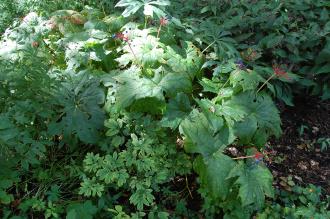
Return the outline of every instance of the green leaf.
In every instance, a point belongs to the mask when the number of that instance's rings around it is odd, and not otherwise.
[[[123,47],[124,53],[123,55],[116,59],[122,66],[127,66],[131,62],[137,62],[143,66],[144,68],[155,67],[160,63],[164,63],[163,57],[164,55],[163,44],[159,42],[159,40],[154,36],[149,34],[148,29],[143,30],[135,29],[133,33],[131,33],[132,37],[131,41]]]
[[[165,52],[164,59],[166,60],[166,64],[170,67],[173,72],[180,74],[184,74],[188,76],[191,80],[193,80],[195,76],[199,73],[202,67],[204,59],[202,54],[200,50],[190,42],[183,42],[182,44],[182,48],[172,45],[174,46],[167,46]]]
[[[60,189],[59,191],[60,187],[57,185],[52,185],[50,191],[48,191],[47,190],[46,195],[48,195],[48,198],[46,198],[50,201],[55,202],[59,200],[60,196]]]
[[[107,184],[114,183],[116,183],[118,187],[120,187],[124,185],[129,177],[128,173],[127,173],[126,169],[119,169],[123,164],[123,160],[119,158],[116,152],[112,155],[107,155],[105,158],[101,168],[97,171],[97,176]]]
[[[272,175],[268,169],[259,165],[248,167],[242,162],[238,163],[231,171],[228,178],[234,178],[238,177],[234,184],[239,184],[239,196],[241,199],[243,207],[244,206],[252,204],[256,204],[257,207],[262,207],[265,200],[265,196],[274,197],[274,193],[272,185],[273,178]]]
[[[314,74],[329,74],[330,72],[330,63],[328,63],[324,65],[320,65],[320,66],[318,65],[311,70],[314,72],[316,73]]]
[[[159,106],[165,105],[164,91],[167,96],[175,96],[177,93],[184,92],[190,93],[191,89],[191,83],[190,79],[183,75],[171,73],[163,72],[155,72],[155,76],[153,78],[143,77],[138,76],[140,70],[133,66],[131,68],[119,75],[114,78],[120,83],[116,95],[117,105],[121,108],[126,108],[139,100],[143,100],[133,108],[145,112],[152,111],[153,108],[158,108],[163,109]]]
[[[236,124],[235,129],[235,135],[236,133],[239,137],[241,143],[249,143],[254,135],[258,127],[257,120],[253,117],[247,117],[244,122],[238,123]]]
[[[122,12],[122,16],[127,17],[131,15],[136,13],[143,5],[143,2],[134,0],[121,0],[114,6],[117,7],[126,7],[123,13]]]
[[[89,200],[82,203],[80,203],[70,204],[67,209],[67,214],[66,219],[93,219],[93,217],[97,212],[97,207],[93,205],[91,201]]]
[[[138,210],[143,210],[143,206],[150,206],[153,202],[155,198],[152,194],[152,190],[151,189],[139,188],[141,189],[137,189],[131,196],[130,199],[129,199],[132,204],[136,205]]]
[[[7,142],[10,140],[14,139],[19,135],[19,131],[6,115],[2,114],[0,114],[0,143],[3,142]]]
[[[197,98],[196,101],[201,109],[202,112],[207,119],[213,130],[213,135],[220,131],[220,130],[224,125],[224,121],[221,115],[218,114],[215,109],[216,105],[214,103],[207,99],[203,99],[199,100]]]
[[[220,117],[214,118],[212,115],[208,118],[219,119],[219,123],[217,122],[213,122],[213,125],[209,123],[209,121],[206,116],[202,113],[198,112],[197,110],[193,110],[187,118],[181,122],[180,129],[181,134],[185,135],[185,148],[187,152],[194,153],[200,153],[205,157],[209,156],[218,150],[222,150],[228,145],[234,141],[235,137],[233,134],[233,131],[225,122],[221,128],[220,126],[220,121],[223,122],[223,119]],[[214,129],[215,126],[217,130]]]
[[[114,136],[119,133],[120,129],[118,122],[114,119],[109,119],[104,122],[105,127],[109,128],[108,129],[106,133],[106,137],[107,136],[109,137]]]
[[[224,104],[233,108],[237,107],[245,112],[244,120],[235,124],[235,133],[240,139],[242,143],[249,143],[253,142],[260,146],[266,143],[267,138],[272,135],[274,135],[278,138],[281,133],[281,123],[278,111],[270,96],[264,93],[260,93],[256,95],[254,92],[245,92],[233,97],[233,98]]]
[[[147,16],[153,16],[154,13],[159,17],[165,16],[165,14],[159,7],[155,7],[154,5],[161,6],[166,6],[171,4],[168,0],[157,0],[153,1],[147,0],[121,0],[114,6],[117,7],[126,7],[125,11],[121,14],[125,17],[127,17],[131,15],[136,13],[140,8],[144,7],[144,15]]]
[[[82,194],[88,197],[93,196],[93,197],[97,195],[99,197],[101,197],[104,190],[104,185],[101,184],[96,182],[96,178],[94,177],[91,179],[87,179],[89,178],[84,179],[84,181],[80,184],[81,186],[79,192],[79,194]]]
[[[176,96],[178,92],[191,93],[192,89],[192,82],[190,78],[183,74],[171,73],[167,73],[162,79],[160,83],[160,85],[166,93],[167,95],[171,97],[175,97]]]
[[[215,201],[218,198],[225,200],[229,192],[232,185],[232,180],[227,179],[229,173],[235,165],[235,162],[229,157],[225,155],[220,152],[216,152],[209,157],[205,158],[201,156],[197,157],[194,163],[194,168],[199,175],[203,187],[206,187],[209,193]]]
[[[99,82],[97,79],[90,77],[88,73],[84,72],[80,72],[79,74],[71,76],[70,80],[61,84],[64,86],[58,91],[55,97],[58,104],[63,107],[61,113],[62,111],[63,116],[59,122],[54,121],[49,126],[49,130],[50,134],[56,134],[60,135],[63,133],[65,138],[71,138],[71,135],[77,135],[82,142],[90,143],[94,143],[98,140],[99,132],[103,127],[104,117],[104,113],[99,105],[104,103],[104,92],[99,86]]]
[[[323,63],[327,63],[330,58],[330,41],[327,41],[326,45],[324,47],[319,53],[317,56],[317,58],[315,60],[316,64],[318,64],[318,65]]]
[[[290,106],[294,106],[293,102],[293,96],[291,87],[287,84],[279,84],[278,86],[276,83],[274,87],[276,92],[276,97],[281,100],[284,101],[285,104]]]
[[[269,48],[273,48],[279,45],[282,41],[284,37],[283,35],[277,35],[273,33],[263,38],[259,43],[260,46],[262,47]]]
[[[227,101],[228,102],[224,102],[222,105],[215,105],[215,110],[216,114],[221,115],[224,117],[228,124],[232,125],[233,126],[235,122],[242,121],[246,115],[246,112],[244,108],[240,106]]]
[[[7,194],[5,191],[1,190],[0,191],[0,204],[9,204],[14,200],[14,196],[11,194]]]
[[[177,128],[185,117],[188,116],[191,110],[191,107],[189,99],[187,95],[183,93],[179,93],[175,98],[176,99],[170,99],[168,104],[167,105],[165,113],[162,120],[161,121],[162,126],[165,127],[169,127],[173,129]]]
[[[164,102],[164,97],[162,92],[162,88],[159,84],[159,80],[149,78],[139,77],[139,71],[140,71],[137,67],[133,66],[131,68],[125,71],[121,74],[115,77],[115,78],[120,84],[116,94],[116,98],[117,104],[120,108],[125,108],[131,105],[135,101],[139,99],[147,98],[148,97],[152,97],[159,101]]]
[[[326,84],[323,86],[321,99],[323,100],[327,100],[330,99],[330,86],[329,86]]]
[[[251,70],[245,71],[237,69],[231,73],[229,79],[230,79],[230,83],[235,87],[237,86],[241,86],[243,90],[243,92],[248,90],[252,90],[256,89],[259,83],[263,81],[263,78],[258,74],[254,71],[249,71]]]
[[[108,29],[109,27],[109,32],[114,33],[118,32],[124,26],[125,22],[125,18],[122,16],[116,16],[116,14],[114,14],[112,15],[106,16],[103,20],[107,25]]]
[[[198,82],[202,85],[203,89],[203,92],[209,92],[213,93],[218,94],[220,86],[220,84],[218,83],[216,83],[212,80],[206,78],[202,78],[202,80]]]
[[[129,110],[134,112],[145,112],[150,114],[157,115],[162,114],[165,109],[165,104],[164,100],[160,100],[156,98],[152,97],[147,97],[145,98],[136,100],[130,107]]]
[[[121,136],[117,136],[119,135],[115,136],[113,139],[112,137],[111,144],[113,147],[118,147],[124,143],[125,142],[125,138]]]

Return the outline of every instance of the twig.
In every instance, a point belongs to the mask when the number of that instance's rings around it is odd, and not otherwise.
[[[201,53],[203,53],[217,41],[214,41],[206,47]]]
[[[138,62],[137,56],[135,54],[132,48],[130,43],[129,42],[128,40],[127,43],[136,61]]]
[[[275,76],[277,75],[274,74],[268,78],[257,91],[256,93],[258,93],[270,80]]]
[[[234,160],[243,159],[254,158],[255,156],[256,155],[252,155],[250,156],[244,156],[240,157],[232,158]]]
[[[160,33],[162,25],[160,25],[157,32],[157,38],[159,38]]]
[[[229,81],[230,79],[229,77],[226,82],[223,84],[219,90],[218,95],[217,93],[217,97],[220,96],[221,92],[221,91]],[[214,104],[216,102],[214,99]]]
[[[193,197],[189,187],[187,176],[185,176],[186,186],[188,190],[190,196],[193,200]]]
[[[134,57],[136,62],[140,67],[142,70],[143,68],[142,64],[138,61],[137,57],[132,48],[131,45],[128,40],[126,41],[130,49],[130,50]]]

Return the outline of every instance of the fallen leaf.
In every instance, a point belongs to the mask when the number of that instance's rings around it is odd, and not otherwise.
[[[298,167],[303,170],[307,170],[308,169],[307,165],[308,167],[308,163],[303,161],[301,161],[298,163]]]

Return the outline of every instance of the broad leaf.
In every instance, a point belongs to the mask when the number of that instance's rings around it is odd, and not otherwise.
[[[259,83],[263,81],[263,78],[254,71],[249,70],[245,71],[237,69],[230,74],[230,82],[234,87],[239,86],[241,86],[243,90],[243,92],[248,90],[252,90],[256,89]]]
[[[65,137],[70,138],[74,133],[83,141],[87,143],[93,143],[98,140],[99,130],[103,128],[104,117],[104,113],[99,105],[104,103],[104,92],[99,86],[99,82],[96,78],[91,78],[86,72],[82,72],[77,75],[72,75],[68,81],[63,83],[61,88],[57,93],[55,97],[58,104],[63,107],[61,111],[63,116],[59,122],[53,121],[49,126],[49,130],[50,134],[55,134],[59,135],[64,134]]]
[[[143,109],[146,105],[149,109],[153,107],[159,108],[159,106],[165,104],[164,91],[167,96],[174,96],[178,93],[182,92],[189,93],[191,90],[191,82],[189,78],[182,74],[177,74],[157,71],[153,78],[145,77],[139,77],[140,70],[136,67],[132,66],[131,68],[125,71],[121,74],[114,78],[120,83],[116,96],[117,103],[120,108],[125,108],[134,104],[138,104],[133,107],[137,110],[141,109],[141,110],[145,112]],[[144,99],[146,102],[139,103],[136,101]]]
[[[153,67],[165,62],[163,59],[164,54],[162,42],[161,44],[156,37],[149,34],[150,30],[148,29],[140,30],[135,27],[135,29],[129,31],[128,36],[130,42],[126,44],[123,48],[125,54],[116,59],[122,66],[127,66],[131,62],[137,62],[143,65],[144,68]],[[133,25],[135,24],[128,24],[125,26]]]
[[[272,197],[274,196],[274,192],[272,187],[272,183],[273,179],[272,175],[268,169],[259,165],[252,166],[250,167],[246,166],[242,161],[236,165],[236,167],[232,169],[228,177],[229,178],[234,178],[238,177],[235,184],[239,184],[239,196],[241,199],[243,206],[249,205],[254,203],[256,206],[261,207],[263,206],[265,200],[265,196]]]
[[[115,77],[115,78],[120,84],[116,94],[116,99],[117,103],[120,108],[125,108],[131,105],[136,100],[145,98],[150,97],[154,98],[157,100],[164,101],[164,99],[161,86],[159,86],[159,80],[155,80],[151,78],[140,77],[139,74],[140,69],[134,66],[131,67],[131,68],[125,71],[121,74]]]
[[[127,17],[136,13],[139,9],[143,7],[144,9],[144,15],[146,16],[150,16],[152,17],[154,13],[159,17],[165,16],[165,12],[158,7],[154,7],[157,6],[166,6],[170,5],[170,1],[166,0],[154,0],[156,1],[148,0],[120,0],[116,5],[115,7],[126,7],[123,13],[121,14],[125,17]]]
[[[232,185],[232,180],[227,178],[230,172],[235,166],[235,162],[229,157],[225,155],[220,152],[218,152],[211,155],[210,157],[204,158],[202,156],[198,156],[194,163],[194,168],[199,175],[201,182],[202,186],[206,187],[210,194],[215,200],[218,198],[225,200],[229,192]]]
[[[67,209],[67,214],[66,219],[92,219],[95,214],[97,213],[97,209],[96,206],[93,205],[91,201],[88,200],[83,203],[80,203],[70,204]]]
[[[121,0],[114,6],[117,7],[126,7],[123,13],[121,14],[125,17],[127,17],[131,15],[136,13],[143,5],[143,3],[142,1],[132,0]]]
[[[244,120],[236,124],[235,129],[235,133],[240,139],[242,143],[248,143],[253,142],[259,146],[261,146],[266,143],[267,138],[272,135],[274,135],[278,138],[281,133],[280,120],[279,113],[270,96],[264,93],[260,93],[256,95],[250,92],[245,92],[233,97],[232,99],[224,103],[224,105],[243,110],[245,114]]]
[[[183,119],[187,116],[188,116],[191,110],[191,107],[189,99],[187,95],[183,93],[179,93],[175,98],[176,99],[170,99],[168,104],[167,105],[165,113],[162,120],[161,121],[162,126],[167,127],[169,127],[173,129],[177,128]]]
[[[193,110],[189,116],[181,123],[180,127],[180,131],[185,137],[185,148],[187,152],[194,153],[200,153],[205,157],[209,156],[215,152],[219,150],[223,150],[226,146],[233,142],[235,138],[233,134],[233,130],[224,122],[221,128],[219,123],[224,121],[220,117],[216,118],[221,122],[217,123],[210,124],[208,119],[203,113]],[[215,126],[218,130],[214,130],[214,124],[218,124]]]
[[[174,72],[182,74],[186,74],[192,80],[200,71],[203,64],[203,56],[199,49],[190,42],[183,42],[182,47],[182,48],[173,45],[172,47],[168,46],[166,48],[164,60],[165,58],[166,62],[166,63]]]

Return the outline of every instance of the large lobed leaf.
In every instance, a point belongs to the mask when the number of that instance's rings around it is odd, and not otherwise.
[[[237,135],[241,141],[241,143],[253,143],[259,146],[261,146],[266,143],[268,137],[274,134],[277,138],[281,133],[281,123],[279,113],[270,96],[264,93],[256,94],[252,92],[245,92],[239,94],[223,104],[225,107],[229,107],[234,109],[238,109],[244,113],[244,120],[235,124],[235,135]]]
[[[233,179],[227,179],[230,172],[235,166],[235,162],[229,157],[220,152],[216,152],[208,158],[203,158],[202,156],[198,156],[194,163],[194,168],[199,175],[201,182],[202,186],[206,187],[210,194],[215,200],[218,198],[225,200],[229,192],[232,185]]]
[[[90,143],[94,143],[98,140],[99,132],[103,127],[104,117],[104,113],[99,105],[104,103],[104,92],[99,86],[99,81],[96,79],[91,77],[85,72],[81,72],[77,75],[72,75],[68,81],[63,83],[55,98],[58,104],[62,107],[61,111],[63,116],[59,122],[53,121],[49,126],[50,133],[59,135],[64,134],[64,137],[71,138],[71,136],[76,134],[82,142]]]
[[[221,117],[212,116],[212,112],[207,113],[206,112],[207,116],[197,110],[193,110],[190,115],[186,119],[182,121],[180,127],[180,131],[185,137],[185,148],[187,152],[194,153],[199,153],[206,157],[210,156],[210,155],[219,150],[224,150],[225,147],[233,142],[235,138],[233,131],[231,127],[227,125]],[[210,124],[210,119],[215,121]]]
[[[166,0],[154,0],[156,1],[148,0],[120,0],[116,5],[115,7],[126,7],[123,13],[121,14],[125,17],[129,17],[131,15],[135,14],[139,9],[143,7],[144,8],[144,12],[143,12],[145,16],[149,16],[153,17],[154,12],[158,17],[160,17],[165,16],[165,12],[158,7],[155,6],[166,6],[170,5],[170,1]]]
[[[167,104],[165,113],[162,120],[161,121],[162,126],[165,127],[169,127],[173,129],[177,128],[180,124],[182,120],[186,118],[186,116],[188,116],[191,111],[191,107],[189,99],[187,95],[183,93],[179,93],[174,99],[170,99],[168,104]]]
[[[171,73],[161,72],[162,71],[155,72],[155,76],[151,78],[147,77],[140,76],[140,69],[134,66],[131,67],[131,68],[125,71],[121,74],[115,77],[115,78],[120,84],[116,94],[116,103],[119,108],[126,108],[134,104],[137,111],[146,111],[142,108],[144,103],[142,105],[137,102],[145,99],[147,105],[148,103],[148,108],[159,108],[159,105],[165,105],[165,100],[164,93],[165,91],[166,96],[175,96],[176,94],[181,92],[188,93],[191,91],[192,87],[191,81],[183,75]]]
[[[131,61],[136,62],[136,61],[144,67],[151,67],[159,65],[159,63],[164,63],[163,57],[164,55],[163,44],[159,42],[159,40],[154,36],[150,34],[150,29],[139,30],[135,23],[129,23],[124,27],[126,32],[127,30],[127,36],[131,42],[125,44],[123,48],[124,54],[115,60],[122,66],[127,66]]]
[[[258,84],[264,80],[261,76],[254,71],[248,70],[245,71],[243,70],[238,69],[231,72],[230,77],[230,82],[234,87],[241,86],[243,90],[243,92],[249,90],[253,90],[257,88]]]
[[[179,47],[174,45],[166,47],[164,58],[166,61],[166,63],[174,72],[182,74],[186,74],[186,75],[193,80],[195,76],[199,73],[202,67],[204,60],[203,56],[200,50],[190,42],[182,42],[182,48]]]
[[[249,205],[255,203],[257,207],[262,207],[265,200],[265,196],[272,197],[274,196],[274,192],[272,187],[272,183],[273,179],[271,172],[266,168],[259,165],[247,166],[243,162],[239,162],[230,172],[228,178],[234,178],[238,177],[234,184],[240,184],[239,191],[239,196],[241,200],[243,206]]]

